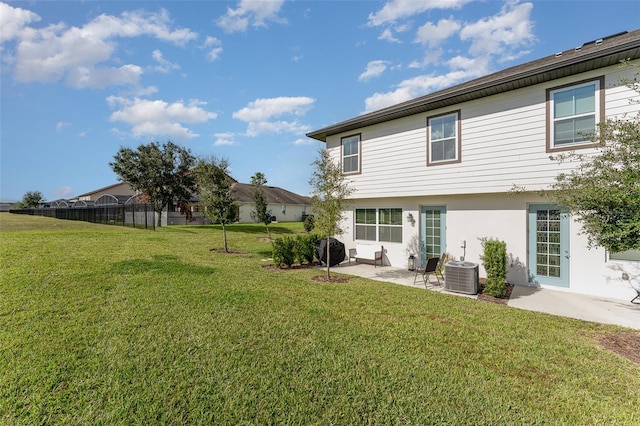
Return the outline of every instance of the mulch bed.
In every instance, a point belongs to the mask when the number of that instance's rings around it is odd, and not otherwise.
[[[296,270],[313,268],[320,265],[318,261],[311,263],[303,263],[301,264],[297,263],[290,266],[292,267],[283,266],[279,268],[272,264],[268,265],[263,265],[263,268],[269,270],[281,270],[285,271],[290,270]],[[325,275],[320,275],[312,277],[312,281],[320,283],[345,283],[349,282],[349,277],[342,276],[336,275],[331,275],[328,279],[325,272]]]
[[[640,332],[623,332],[625,333],[608,334],[598,339],[598,343],[605,348],[616,353],[621,356],[626,358],[639,365],[640,365]]]
[[[476,299],[491,302],[499,304],[507,304],[512,292],[514,285],[510,283],[505,284],[506,289],[505,294],[501,297],[495,297],[491,295],[487,294],[483,294],[484,288],[486,282],[486,278],[481,278],[479,281],[478,295]]]

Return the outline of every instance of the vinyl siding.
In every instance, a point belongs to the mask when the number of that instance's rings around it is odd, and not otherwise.
[[[620,84],[620,77],[632,78],[634,67],[622,69],[616,66],[461,104],[445,109],[439,109],[348,132],[362,134],[361,173],[347,176],[355,190],[353,198],[404,197],[509,192],[515,184],[532,191],[547,188],[559,173],[568,171],[575,167],[575,163],[557,164],[546,151],[546,89],[605,75],[605,107],[607,116],[619,116],[640,110],[640,105],[628,102],[633,98],[638,100],[638,94]],[[427,166],[427,117],[457,110],[461,110],[462,163]],[[336,160],[340,155],[340,138],[347,135],[343,134],[327,138],[327,146]]]

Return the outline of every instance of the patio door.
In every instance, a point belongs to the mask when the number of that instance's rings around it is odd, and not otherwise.
[[[529,210],[529,277],[531,282],[562,287],[569,287],[569,217],[567,212],[558,206],[550,205],[530,205]]]
[[[422,206],[420,213],[420,257],[421,265],[426,265],[426,259],[433,257],[438,257],[445,251],[446,238],[445,240],[446,220],[446,211],[445,207]]]

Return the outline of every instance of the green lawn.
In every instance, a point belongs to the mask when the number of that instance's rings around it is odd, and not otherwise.
[[[640,424],[640,366],[598,347],[597,336],[625,329],[511,309],[505,306],[353,277],[347,284],[319,284],[310,280],[319,270],[278,271],[261,268],[271,248],[263,225],[238,225],[229,227],[229,247],[243,254],[221,254],[210,249],[223,247],[221,230],[217,226],[160,228],[156,232],[9,214],[0,214],[0,424],[476,424]],[[272,224],[274,236],[301,233],[303,224]]]

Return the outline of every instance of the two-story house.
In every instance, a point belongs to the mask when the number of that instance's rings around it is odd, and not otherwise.
[[[634,77],[640,63],[640,29],[592,41],[570,50],[514,67],[409,101],[357,117],[311,132],[307,136],[324,142],[332,157],[341,164],[344,175],[354,190],[342,227],[346,233],[341,237],[348,249],[359,243],[373,242],[384,245],[386,265],[406,267],[409,255],[413,253],[423,260],[445,252],[454,258],[480,263],[480,275],[484,274],[480,260],[483,238],[496,238],[507,243],[509,281],[515,284],[559,288],[574,292],[625,299],[635,294],[625,278],[640,275],[640,252],[610,253],[602,248],[589,249],[580,225],[560,206],[554,205],[539,192],[550,188],[558,174],[575,169],[576,163],[559,163],[555,156],[570,149],[594,154],[594,144],[583,137],[584,132],[593,131],[604,118],[638,114],[640,95],[622,83],[621,79]],[[630,60],[635,66],[621,67],[621,60]],[[525,190],[513,191],[514,186]]]

